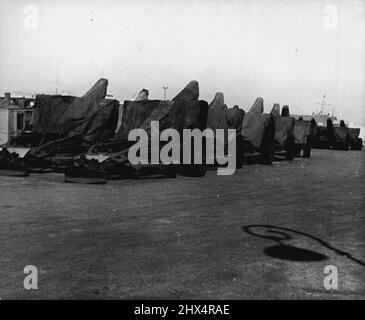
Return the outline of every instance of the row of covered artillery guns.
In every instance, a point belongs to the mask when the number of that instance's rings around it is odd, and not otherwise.
[[[117,131],[119,111],[119,101],[112,99],[105,99],[108,83],[107,79],[100,79],[83,97],[55,95],[37,95],[34,109],[33,132],[24,132],[14,137],[0,150],[0,175],[24,176],[30,173],[42,173],[51,171],[64,172],[67,182],[101,183],[113,178],[156,176],[174,177],[178,174],[192,176],[203,176],[208,168],[204,161],[200,164],[188,164],[132,165],[128,158],[128,150],[136,142],[128,140],[128,135],[132,129],[145,129],[151,139],[151,121],[159,121],[159,131],[172,128],[180,133],[185,129],[225,129],[225,149],[227,153],[228,139],[233,139],[236,146],[236,168],[240,168],[246,159],[255,159],[264,164],[271,164],[275,156],[291,160],[297,156],[310,157],[312,147],[334,148],[340,146],[344,149],[344,144],[339,142],[337,129],[329,122],[326,128],[318,127],[315,121],[296,120],[289,115],[289,106],[284,106],[280,114],[280,105],[275,104],[270,113],[264,113],[263,99],[258,97],[250,110],[246,112],[237,106],[227,108],[222,93],[217,93],[210,104],[199,99],[199,82],[191,81],[173,100],[150,100],[142,94],[133,101],[125,101],[122,108],[123,115],[121,124]],[[357,136],[347,128],[340,127],[341,142],[346,130],[346,143],[354,149],[361,148]],[[10,152],[11,148],[30,148],[22,158],[15,152]],[[236,129],[235,137],[228,137],[228,129]],[[97,160],[99,155],[103,155],[102,161]],[[179,146],[183,150],[185,141]],[[193,158],[195,150],[190,150]],[[160,148],[164,145],[160,141]]]
[[[356,150],[360,151],[363,146],[363,142],[361,138],[359,138],[360,134],[360,128],[348,128],[342,119],[339,125],[334,125],[331,118],[327,118],[327,126],[317,126],[317,132],[313,144],[313,148],[322,149],[328,149],[348,151],[349,150]]]

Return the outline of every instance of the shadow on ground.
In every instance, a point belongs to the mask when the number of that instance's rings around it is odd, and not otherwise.
[[[264,249],[263,252],[270,257],[287,260],[308,262],[317,261],[322,261],[328,259],[326,255],[314,251],[293,246],[284,242],[284,241],[288,242],[294,240],[294,237],[289,234],[290,232],[302,237],[307,237],[314,240],[325,248],[334,252],[338,255],[345,257],[362,266],[365,267],[365,262],[354,257],[350,253],[337,249],[327,242],[317,237],[310,234],[287,228],[270,225],[248,225],[243,227],[243,231],[250,235],[261,238],[267,239],[276,242],[276,245],[271,246]]]

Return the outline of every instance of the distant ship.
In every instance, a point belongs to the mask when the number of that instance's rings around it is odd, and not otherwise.
[[[327,103],[326,102],[326,96],[324,93],[323,98],[321,103],[317,103],[322,106],[321,107],[320,111],[314,112],[310,115],[292,115],[293,117],[297,119],[301,118],[304,120],[308,120],[315,119],[317,125],[322,126],[326,126],[327,122],[327,119],[330,118],[335,125],[340,123],[339,122],[337,118],[334,114],[334,110],[332,110],[332,114],[324,112],[331,105]],[[345,124],[348,125],[349,123],[348,121],[344,120]]]
[[[321,106],[320,111],[314,112],[310,115],[298,115],[296,114],[291,116],[297,119],[302,118],[303,120],[307,120],[310,121],[311,119],[315,119],[317,125],[326,127],[327,125],[327,119],[329,118],[331,119],[334,126],[337,127],[341,125],[342,119],[338,120],[338,119],[334,114],[334,109],[332,109],[332,114],[325,112],[325,110],[328,110],[330,105],[326,101],[326,96],[324,93],[323,97],[322,102],[317,104]],[[360,129],[360,133],[359,137],[365,140],[365,127],[356,124],[347,120],[343,120],[343,123],[344,121],[346,127],[352,128],[356,128]]]

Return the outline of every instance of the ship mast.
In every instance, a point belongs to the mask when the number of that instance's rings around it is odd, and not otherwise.
[[[326,103],[326,93],[325,95],[324,93],[323,98],[321,103],[316,103],[321,105],[321,109],[319,113],[317,114],[322,115],[324,115],[325,108],[329,107],[331,104]],[[333,111],[332,114],[334,111],[333,109]]]

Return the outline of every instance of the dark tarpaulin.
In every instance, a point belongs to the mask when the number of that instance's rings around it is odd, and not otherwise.
[[[317,133],[315,147],[329,147],[330,145],[330,138],[329,129],[325,126],[318,126],[317,131]]]
[[[242,129],[242,123],[245,113],[244,111],[237,106],[235,106],[232,108],[228,108],[224,102],[224,97],[223,93],[218,92],[212,101],[209,106],[208,113],[207,127],[214,131],[218,129],[224,129],[224,141],[225,151],[228,152],[228,129],[236,129],[236,138],[240,138],[240,136]],[[216,145],[212,140],[210,143],[214,143]],[[238,155],[238,149],[237,151],[237,157]]]
[[[276,102],[273,106],[273,107],[270,113],[275,117],[279,117],[280,115],[280,105],[277,103]]]
[[[97,101],[101,99],[105,98],[105,97],[107,93],[108,80],[104,78],[101,78],[81,97],[90,101]]]
[[[188,82],[188,84],[173,100],[177,106],[175,107],[183,110],[182,129],[193,129],[197,128],[203,130],[207,127],[208,107],[207,102],[202,100],[198,100],[199,96],[199,84],[196,80]]]
[[[174,101],[183,101],[198,100],[199,96],[199,84],[197,81],[193,80],[194,81],[190,81],[186,87],[177,95],[175,97],[173,100]]]
[[[350,142],[348,138],[348,129],[345,125],[343,121],[342,120],[342,124],[339,126],[334,126],[333,129],[333,137],[332,144],[331,144],[333,149],[344,150],[348,150],[350,146]]]
[[[72,136],[81,135],[85,136],[87,141],[92,141],[104,135],[103,132],[97,132],[97,129],[111,131],[116,130],[119,103],[115,100],[110,100],[104,99],[108,83],[107,79],[100,79],[83,97],[79,97],[43,95],[37,95],[34,110],[34,132],[42,134],[58,134],[60,137],[65,136]]]
[[[115,130],[117,126],[119,109],[119,102],[116,100],[103,99],[98,101],[95,110],[85,111],[84,115],[80,118],[71,119],[69,107],[77,102],[79,98],[72,97],[37,95],[36,104],[38,110],[35,120],[34,132],[43,135],[56,135],[60,137],[82,136],[84,141],[90,143],[94,143],[98,141],[104,141],[114,136]],[[82,101],[80,105],[86,105]]]
[[[294,140],[294,131],[295,121],[293,118],[284,116],[280,116],[280,108],[279,104],[274,104],[270,114],[274,117],[275,123],[275,135],[274,137],[275,141],[280,145],[278,146],[284,147],[289,141],[290,143],[290,139]]]
[[[206,126],[206,121],[208,105],[205,101],[187,101],[181,104],[175,101],[147,100],[143,101],[125,101],[123,108],[123,113],[124,115],[122,123],[118,131],[115,135],[115,139],[120,139],[127,140],[129,132],[133,129],[140,128],[145,130],[150,137],[151,129],[151,121],[158,121],[160,131],[171,128],[178,130],[180,132],[184,129],[193,129],[198,128],[203,130]]]
[[[46,135],[47,134],[54,134],[61,135],[66,132],[63,127],[60,123],[59,119],[61,119],[67,111],[69,107],[77,98],[72,96],[50,95],[42,95],[36,95],[33,118],[33,130],[34,132]]]
[[[242,109],[241,109],[236,105],[232,108],[228,108],[227,110],[228,116],[228,120],[232,129],[236,129],[237,133],[240,133],[242,130],[242,122],[245,115],[245,111]]]
[[[218,92],[212,101],[209,106],[208,113],[207,127],[213,129],[213,130],[218,129],[236,129],[238,134],[242,129],[242,122],[244,115],[244,110],[240,109],[237,105],[232,108],[228,108],[224,102],[224,98],[223,93]]]
[[[295,120],[294,133],[295,143],[303,145],[308,143],[310,141],[308,141],[310,137],[314,138],[315,132],[313,132],[313,126],[315,126],[315,122],[303,120]]]
[[[347,138],[349,145],[352,150],[361,150],[363,146],[363,143],[361,138],[359,138],[360,134],[360,128],[348,128],[348,133]]]
[[[61,135],[73,135],[72,129],[76,128],[79,125],[85,123],[90,116],[90,113],[97,110],[97,103],[105,97],[108,83],[107,79],[99,79],[95,85],[82,97],[77,97],[54,95],[37,95],[34,108],[34,117],[33,121],[34,131],[38,133],[45,134],[55,133]]]
[[[282,114],[280,115],[284,117],[288,117],[290,116],[289,107],[288,105],[284,105],[282,109]]]
[[[56,154],[76,154],[84,152],[86,148],[95,143],[105,141],[114,136],[118,120],[119,108],[119,102],[115,100],[104,99],[108,83],[106,79],[100,79],[82,98],[65,96],[40,95],[36,97],[34,124],[34,130],[36,134],[40,134],[46,137],[53,136],[53,139],[46,139],[47,142],[31,149],[25,157],[30,162],[35,163],[39,160],[48,157],[52,157]]]
[[[115,139],[120,139],[127,140],[129,132],[133,129],[140,128],[145,130],[150,136],[151,126],[151,121],[158,121],[160,131],[171,128],[181,131],[182,129],[197,128],[204,129],[206,126],[207,111],[208,107],[206,102],[197,100],[199,93],[198,82],[192,81],[171,101],[152,100],[132,101],[125,101],[123,107],[123,117],[121,125],[119,129],[115,135]]]
[[[148,100],[149,91],[146,89],[142,89],[138,94],[136,98],[133,100],[135,101]]]
[[[140,101],[125,101],[123,105],[123,119],[120,127],[118,131],[115,135],[115,139],[119,139],[128,140],[128,136],[130,131],[137,128],[145,129],[149,136],[151,132],[151,121],[159,121],[159,127],[161,131],[168,128],[180,129],[182,122],[183,110],[176,107],[179,106],[173,101],[149,100],[142,100]]]
[[[272,119],[272,115],[268,114],[263,114],[264,109],[263,102],[263,98],[257,98],[255,102],[251,108],[249,112],[245,113],[242,124],[242,130],[241,132],[243,139],[249,141],[255,148],[259,148],[262,145],[266,130],[269,126]]]
[[[263,113],[264,111],[264,105],[263,98],[259,97],[255,100],[255,101],[251,108],[250,108],[249,112],[256,113]]]
[[[90,145],[97,142],[102,142],[106,141],[114,136],[118,124],[119,110],[119,101],[115,100],[107,99],[102,99],[99,104],[99,108],[90,119],[88,126],[86,126],[86,130],[82,133],[83,141]]]
[[[360,129],[358,128],[348,128],[348,138],[351,142],[355,142],[356,144],[358,137],[359,139],[360,133]]]
[[[229,129],[229,122],[228,118],[227,107],[224,103],[224,98],[223,93],[219,92],[217,93],[216,93],[214,98],[210,104],[209,103],[208,116],[207,123],[207,127],[213,129],[213,130],[218,129]]]
[[[151,136],[151,121],[158,121],[160,132],[166,129],[176,129],[181,133],[183,129],[193,129],[198,128],[202,130],[206,128],[207,124],[208,104],[204,101],[197,100],[199,96],[199,89],[198,82],[192,81],[171,101],[152,100],[136,101],[125,101],[123,107],[123,117],[122,122],[113,140],[109,142],[109,147],[113,145],[111,153],[109,152],[111,159],[121,163],[128,163],[128,153],[129,147],[135,143],[127,141],[130,130],[140,128],[145,130],[150,138]],[[103,149],[103,146],[96,146],[98,150]]]
[[[274,138],[277,143],[282,147],[286,145],[289,140],[294,138],[294,129],[295,121],[293,118],[287,117],[274,117],[275,121],[275,134]]]
[[[334,127],[332,121],[329,117],[327,120],[327,125],[325,126],[318,126],[317,129],[315,144],[314,146],[318,148],[330,148],[333,144],[335,140],[334,134],[335,136]]]
[[[207,102],[203,100],[197,100],[195,101],[186,101],[183,105],[184,114],[183,125],[183,129],[194,129],[196,128],[202,130],[206,129],[207,125],[208,107],[209,107]]]
[[[338,126],[334,127],[334,142],[337,143],[345,143],[347,138],[348,130],[346,127],[336,127]]]

